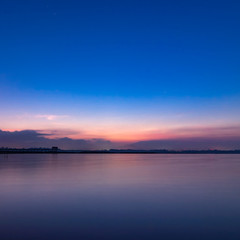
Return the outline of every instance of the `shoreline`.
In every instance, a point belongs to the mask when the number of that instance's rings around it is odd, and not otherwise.
[[[45,149],[41,150],[23,149],[0,149],[0,154],[240,154],[240,150],[186,150],[180,151],[168,150],[145,150],[147,151],[139,150],[94,150],[90,151],[86,150],[59,150]]]

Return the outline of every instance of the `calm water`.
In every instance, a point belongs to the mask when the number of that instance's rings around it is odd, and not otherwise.
[[[125,240],[158,239],[211,240],[215,239],[240,240],[240,155],[142,155],[138,154],[114,155],[91,155],[23,154],[18,155],[0,155],[0,240],[7,240],[36,240],[40,239],[49,240],[59,240],[118,239]]]

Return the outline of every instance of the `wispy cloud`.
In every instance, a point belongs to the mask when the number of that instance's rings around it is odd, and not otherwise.
[[[49,137],[47,138],[52,138],[69,137],[78,136],[82,136],[84,135],[83,131],[77,131],[70,129],[47,129],[43,130],[37,130],[38,133],[45,134]]]
[[[39,114],[34,116],[36,117],[34,118],[41,118],[51,121],[59,119],[61,119],[69,117],[68,115],[53,115],[43,114]]]
[[[147,131],[142,135],[144,140],[153,140],[168,139],[189,138],[196,137],[201,138],[203,137],[208,138],[235,137],[239,137],[240,135],[240,125],[236,125],[234,126],[193,126],[177,128],[163,129],[152,129]]]

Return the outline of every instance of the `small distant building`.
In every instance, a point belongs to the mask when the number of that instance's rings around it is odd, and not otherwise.
[[[52,150],[53,152],[57,152],[58,151],[58,147],[54,146],[53,145]]]

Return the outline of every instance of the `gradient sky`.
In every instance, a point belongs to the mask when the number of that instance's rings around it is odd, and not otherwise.
[[[2,0],[0,7],[0,106],[1,110],[0,121],[0,129],[7,131],[33,130],[43,133],[51,133],[51,138],[66,137],[77,139],[101,138],[113,141],[131,142],[151,140],[204,137],[214,138],[231,137],[240,139],[240,68],[239,64],[240,52],[240,2],[228,0],[189,1],[185,0],[153,1],[130,1],[105,1],[91,0],[87,1],[59,0]]]

